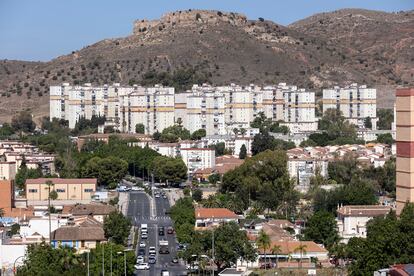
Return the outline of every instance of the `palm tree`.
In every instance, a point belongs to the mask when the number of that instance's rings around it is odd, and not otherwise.
[[[51,189],[54,185],[55,184],[51,181],[49,179],[46,183],[48,191],[48,204],[49,222],[49,243],[51,243],[52,242],[51,237],[51,200],[56,200],[58,196],[56,191]]]
[[[75,254],[75,250],[71,248],[64,248],[62,252],[62,254],[59,261],[62,266],[67,270],[70,270],[73,266],[77,266],[81,261],[80,260],[80,255]]]
[[[306,252],[307,245],[303,245],[301,242],[300,245],[294,249],[294,251],[295,253],[299,251],[300,253],[300,268],[302,268],[302,259],[304,253],[306,255],[307,250]]]
[[[278,267],[278,256],[277,256],[280,252],[281,254],[281,246],[279,245],[275,245],[271,248],[271,252],[274,256],[275,254],[276,260],[276,267]]]
[[[263,249],[264,253],[264,257],[265,269],[266,271],[266,251],[270,246],[271,243],[269,235],[267,234],[262,230],[260,230],[259,234],[256,240],[256,243],[259,248]]]
[[[244,136],[247,132],[248,131],[244,128],[240,128],[239,130],[240,134],[244,137]]]

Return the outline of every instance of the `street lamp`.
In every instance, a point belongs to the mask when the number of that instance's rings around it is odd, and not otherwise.
[[[128,275],[127,274],[127,270],[126,259],[126,253],[133,250],[134,249],[125,249],[122,251],[118,251],[117,254],[119,255],[123,253],[124,255],[124,276]]]
[[[19,256],[19,257],[15,259],[13,266],[13,272],[15,276],[16,273],[16,263],[18,259],[26,257],[25,256],[24,254],[23,256]]]

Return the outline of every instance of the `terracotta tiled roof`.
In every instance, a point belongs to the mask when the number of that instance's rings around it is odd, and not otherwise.
[[[337,211],[337,213],[343,216],[372,217],[379,216],[383,216],[389,213],[392,208],[390,206],[374,205],[347,205],[349,206],[344,206],[340,207]]]
[[[28,179],[26,180],[26,184],[43,184],[47,182],[45,181],[51,181],[55,184],[97,184],[97,179],[93,178],[83,178],[73,179],[53,178],[38,178],[36,179]]]
[[[199,208],[195,209],[195,215],[196,219],[211,218],[234,218],[234,219],[239,217],[235,214],[235,213],[228,209],[224,208]]]
[[[52,232],[52,240],[63,241],[73,241],[73,240],[77,241],[81,240],[88,241],[101,241],[106,240],[103,229],[102,224],[91,218],[89,218],[77,226],[67,226],[61,227]]]
[[[85,204],[73,205],[66,207],[66,206],[63,208],[62,213],[67,214],[71,214],[75,216],[86,215],[107,215],[116,210],[115,206],[104,204],[100,204],[96,203],[98,204]]]

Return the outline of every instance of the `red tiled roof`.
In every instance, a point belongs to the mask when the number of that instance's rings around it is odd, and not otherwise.
[[[270,248],[272,248],[275,246],[280,246],[280,253],[278,254],[282,254],[286,255],[296,252],[294,251],[298,252],[298,248],[301,246],[305,246],[305,249],[308,254],[317,252],[318,253],[329,253],[326,249],[312,241],[273,241],[275,242],[271,242],[271,244]],[[258,251],[263,254],[264,253],[263,249],[259,248]],[[271,249],[267,249],[267,254],[270,254]]]
[[[36,179],[28,179],[26,180],[26,184],[45,184],[47,180],[48,181],[52,181],[55,184],[97,184],[97,179],[93,178],[83,178],[73,179],[53,178],[38,178]]]
[[[209,218],[238,218],[238,217],[235,213],[228,209],[224,208],[199,208],[195,209],[195,215],[196,219]]]
[[[337,213],[343,216],[357,216],[361,217],[362,216],[364,217],[369,216],[367,217],[383,216],[389,213],[391,209],[391,207],[389,206],[375,205],[347,205],[349,206],[344,206],[340,207],[337,211]]]

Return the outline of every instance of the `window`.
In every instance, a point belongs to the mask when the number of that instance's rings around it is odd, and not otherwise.
[[[89,192],[93,192],[93,189],[91,189],[87,188],[89,189],[84,189],[84,192],[91,193]]]
[[[29,193],[37,193],[38,192],[37,189],[29,189]]]
[[[56,192],[60,193],[64,193],[65,191],[65,189],[56,189]]]

